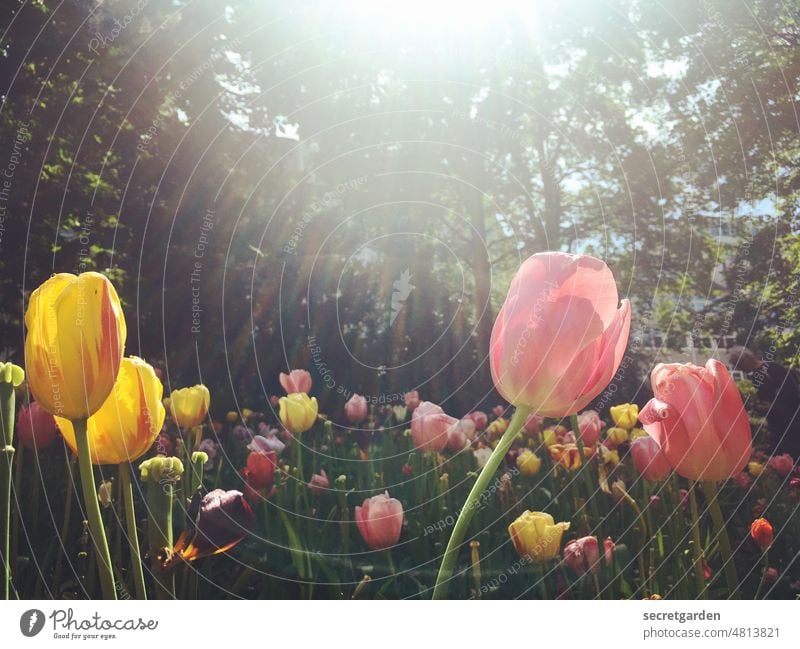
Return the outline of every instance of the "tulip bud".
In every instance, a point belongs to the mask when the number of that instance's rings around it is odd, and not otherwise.
[[[603,424],[598,414],[595,410],[586,410],[578,415],[578,420],[580,435],[584,446],[592,446],[599,441]]]
[[[570,526],[570,522],[563,522],[555,523],[551,515],[546,513],[526,511],[509,525],[508,529],[513,545],[520,556],[534,562],[542,562],[552,559],[558,554],[563,534]]]
[[[773,541],[773,526],[764,518],[759,518],[754,520],[750,529],[750,535],[756,543],[760,546],[762,550],[767,550],[771,545]]]
[[[320,495],[329,489],[329,481],[326,473],[324,469],[321,469],[319,473],[313,475],[308,484],[309,489],[316,495]]]
[[[591,571],[595,573],[599,573],[600,567],[600,561],[599,544],[597,538],[593,536],[589,536],[568,542],[563,549],[563,555],[564,563],[574,571],[579,576]]]
[[[776,582],[779,576],[777,569],[773,567],[769,567],[764,572],[764,584],[770,584]]]
[[[121,364],[127,331],[118,295],[110,281],[98,272],[88,272],[77,276],[66,273],[56,274],[39,286],[31,295],[25,317],[25,323],[28,331],[25,343],[25,355],[29,386],[40,405],[53,414],[71,420],[86,419],[100,408],[112,392]]]
[[[235,423],[238,421],[239,417],[238,413],[234,411],[229,411],[226,415],[226,421],[230,423]]]
[[[21,446],[28,448],[44,449],[54,441],[58,434],[55,418],[35,401],[28,406],[22,406],[19,411],[17,421],[18,438]]]
[[[403,519],[403,508],[401,502],[388,496],[388,491],[365,500],[362,505],[355,507],[355,520],[360,533],[368,547],[374,550],[388,549],[397,543],[402,529]]]
[[[616,426],[628,430],[632,429],[638,422],[638,417],[639,409],[637,404],[632,404],[626,403],[610,407],[610,414]]]
[[[171,415],[178,428],[188,428],[196,426],[203,422],[208,412],[210,404],[210,394],[208,388],[202,384],[171,391],[169,407]]]
[[[309,397],[308,394],[301,392],[296,392],[280,398],[279,417],[285,428],[293,434],[299,434],[305,432],[311,428],[316,421],[318,414],[318,405],[315,397]]]
[[[175,457],[157,456],[144,461],[139,465],[142,481],[158,484],[175,483],[179,480],[184,470],[183,463],[179,458]]]
[[[362,422],[367,418],[368,412],[368,406],[366,398],[355,393],[344,406],[345,415],[350,423],[357,424]]]
[[[524,449],[516,458],[516,464],[520,472],[527,477],[534,477],[540,470],[542,461],[537,455],[528,449]]]
[[[626,429],[618,427],[610,427],[607,432],[606,443],[610,448],[614,449],[629,440],[629,434]]]
[[[287,374],[281,372],[279,378],[282,386],[288,395],[295,393],[303,393],[307,394],[311,391],[312,385],[312,381],[310,373],[305,370],[294,369]]]

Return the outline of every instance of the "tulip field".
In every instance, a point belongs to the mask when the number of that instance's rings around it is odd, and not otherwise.
[[[720,600],[800,599],[800,218],[800,13],[796,4],[758,0],[605,0],[389,1],[7,0],[0,35],[0,564],[5,601],[180,600],[628,600],[655,609],[688,600],[686,611]],[[263,618],[290,630],[277,608]]]
[[[792,513],[800,497],[800,480],[792,457],[755,451],[751,420],[740,393],[724,364],[711,358],[704,366],[659,363],[651,373],[654,396],[641,410],[629,402],[611,405],[607,422],[587,406],[602,393],[618,369],[629,339],[631,306],[619,297],[611,270],[595,257],[541,252],[523,262],[494,325],[490,354],[493,381],[505,400],[487,413],[477,410],[453,416],[412,390],[395,407],[373,406],[356,393],[330,415],[319,411],[312,375],[302,368],[279,374],[285,396],[273,395],[261,410],[245,408],[208,421],[212,396],[204,384],[175,389],[164,398],[160,375],[141,358],[125,356],[126,320],[113,285],[101,274],[56,275],[33,292],[26,316],[26,369],[6,363],[2,369],[5,462],[3,469],[6,551],[5,597],[270,598],[748,598],[789,596],[799,584],[791,557],[800,532]],[[39,510],[45,508],[61,528],[45,554],[31,554],[45,528]],[[15,414],[15,393],[34,397]]]

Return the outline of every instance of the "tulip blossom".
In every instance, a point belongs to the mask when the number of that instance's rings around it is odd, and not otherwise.
[[[319,496],[329,489],[330,484],[326,473],[324,469],[321,469],[319,473],[314,474],[309,481],[308,486],[312,493]]]
[[[487,428],[488,422],[488,416],[484,412],[475,410],[465,416],[469,418],[474,422],[475,426],[477,432],[481,432]]]
[[[247,446],[248,450],[259,452],[274,452],[275,454],[279,454],[284,450],[286,445],[279,439],[275,431],[273,430],[264,435],[255,435]]]
[[[600,567],[600,559],[599,542],[595,536],[587,536],[568,542],[565,546],[562,553],[564,563],[579,576],[591,571],[595,573],[599,573]]]
[[[504,415],[506,408],[502,405],[497,405],[492,408],[492,413],[496,418],[500,418]]]
[[[764,518],[759,518],[754,520],[750,528],[750,535],[756,543],[760,546],[762,550],[767,550],[771,545],[773,541],[773,526]]]
[[[638,422],[638,417],[639,409],[637,404],[626,403],[610,407],[610,414],[616,426],[628,430],[634,428]]]
[[[403,508],[401,502],[388,496],[388,491],[365,500],[361,506],[356,506],[354,517],[359,531],[367,546],[374,550],[388,549],[397,543],[402,529],[403,519]]]
[[[34,401],[28,406],[22,406],[19,411],[17,421],[17,429],[19,442],[23,447],[41,449],[46,448],[57,438],[58,430],[55,419],[51,414]]]
[[[648,436],[638,438],[631,443],[630,451],[633,458],[636,469],[646,480],[655,481],[661,481],[668,477],[672,470],[671,465],[654,438]]]
[[[535,414],[529,414],[525,421],[522,428],[524,434],[529,437],[534,437],[541,429],[544,419],[543,417]]]
[[[554,444],[548,448],[551,458],[555,464],[557,464],[569,471],[575,471],[581,466],[582,462],[578,447],[574,444]]]
[[[767,461],[767,466],[783,477],[788,476],[792,471],[794,467],[794,460],[790,454],[782,454],[780,455],[772,456]]]
[[[528,449],[523,449],[522,452],[517,455],[516,462],[517,467],[522,474],[528,477],[534,477],[540,470],[542,461],[537,455]]]
[[[423,451],[431,451],[440,452],[447,446],[450,428],[456,424],[458,420],[444,413],[440,406],[427,401],[422,403],[413,411],[411,425],[412,437],[416,448]]]
[[[246,481],[253,489],[260,490],[272,486],[277,463],[275,453],[271,451],[266,452],[251,452],[248,456],[246,466],[241,472]]]
[[[487,447],[482,447],[473,451],[473,452],[478,468],[481,469],[485,466],[492,454],[492,449]]]
[[[279,418],[286,429],[293,434],[297,434],[305,432],[311,428],[316,421],[318,413],[318,406],[316,397],[309,397],[306,393],[296,392],[280,398],[279,414]]]
[[[149,450],[159,435],[165,419],[165,410],[161,401],[163,387],[150,365],[138,357],[125,357],[122,362],[117,381],[112,392],[102,406],[87,421],[87,431],[92,462],[96,464],[117,464],[136,460]],[[66,443],[73,452],[77,454],[77,442],[73,425],[70,420],[56,417],[57,424]]]
[[[405,393],[404,398],[405,407],[406,407],[408,411],[413,412],[421,403],[418,391],[415,390]]]
[[[27,332],[25,343],[26,370],[30,389],[39,404],[50,413],[70,420],[85,419],[100,409],[112,391],[120,369],[127,332],[125,321],[118,296],[111,282],[104,276],[94,271],[76,275],[65,273],[56,274],[46,281],[31,294],[25,317]]]
[[[731,477],[743,469],[752,452],[752,436],[748,416],[744,408],[740,394],[728,371],[720,361],[711,358],[703,368],[690,364],[658,364],[650,376],[655,397],[650,400],[640,414],[640,419],[648,433],[656,440],[670,463],[678,474],[690,480],[717,481]]]
[[[742,489],[746,489],[750,486],[751,480],[750,476],[745,472],[741,472],[732,478],[734,482],[738,487]]]
[[[618,427],[610,427],[607,432],[604,444],[610,448],[615,449],[622,444],[629,441],[629,433],[626,429]]]
[[[192,561],[226,551],[235,546],[249,534],[252,527],[254,516],[253,511],[241,492],[233,490],[214,489],[203,497],[193,525],[182,533],[173,551],[176,556],[186,561]]]
[[[747,470],[752,477],[756,477],[760,476],[764,469],[764,464],[756,461],[752,461],[747,463]]]
[[[201,384],[172,391],[169,405],[171,415],[176,425],[181,428],[190,428],[199,425],[206,417],[210,404],[210,394],[208,388]]]
[[[312,379],[310,374],[307,370],[293,369],[288,374],[284,373],[280,373],[279,378],[281,384],[288,395],[295,393],[304,393],[308,394],[311,390],[312,386]]]
[[[368,406],[366,398],[355,393],[344,406],[345,415],[350,423],[357,424],[362,422],[367,418],[368,412]]]
[[[599,440],[603,424],[598,413],[594,410],[586,410],[578,415],[578,421],[581,440],[585,446],[594,446]]]
[[[505,399],[516,406],[526,406],[541,416],[564,417],[581,411],[606,387],[618,369],[628,340],[630,325],[630,305],[626,299],[620,304],[616,285],[610,269],[600,259],[557,252],[535,254],[524,262],[514,279],[493,328],[490,350],[490,367],[495,386]]]
[[[508,531],[514,546],[520,556],[536,563],[552,559],[558,554],[563,534],[570,526],[570,522],[563,522],[555,523],[551,515],[543,512],[526,511],[509,525]]]

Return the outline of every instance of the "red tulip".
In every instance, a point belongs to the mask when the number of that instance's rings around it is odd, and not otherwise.
[[[355,393],[347,402],[344,407],[345,414],[349,422],[355,424],[363,422],[367,418],[368,412],[368,406],[366,398]]]
[[[186,529],[179,538],[174,549],[174,554],[186,561],[191,561],[229,550],[249,534],[253,521],[253,511],[241,492],[216,489],[205,495],[200,504],[199,511],[193,525]]]
[[[475,423],[476,430],[479,432],[485,430],[488,424],[488,417],[485,412],[479,411],[473,411],[465,416],[469,418]]]
[[[407,392],[404,396],[404,402],[406,407],[408,411],[413,412],[420,404],[420,399],[418,391],[414,390],[414,391]]]
[[[717,481],[732,477],[743,469],[752,452],[752,436],[748,416],[744,408],[740,394],[725,366],[719,361],[711,358],[703,368],[690,364],[659,364],[652,370],[651,381],[655,397],[648,402],[639,417],[646,431],[654,438],[677,473],[690,480]]]
[[[312,381],[310,373],[305,370],[293,369],[288,374],[284,373],[280,373],[280,382],[287,394],[298,393],[309,393],[312,387]]]
[[[441,407],[427,401],[421,403],[413,412],[411,424],[412,437],[416,448],[425,451],[429,450],[438,452],[444,449],[448,441],[448,430],[459,421],[445,414]]]
[[[380,550],[389,548],[397,543],[401,532],[403,521],[403,508],[401,502],[389,496],[387,491],[364,501],[362,506],[355,506],[355,520],[358,528],[367,546],[374,550]]]
[[[672,470],[670,463],[654,438],[648,436],[636,438],[630,445],[630,449],[636,469],[646,480],[655,481],[661,481],[668,477]]]
[[[598,414],[595,410],[586,410],[578,415],[578,420],[581,439],[585,446],[592,446],[598,442],[601,434],[603,424]]]
[[[263,489],[272,485],[277,462],[276,461],[276,455],[273,451],[263,452],[251,452],[248,456],[246,467],[242,470],[242,474],[250,486],[257,490]]]
[[[563,549],[563,555],[564,563],[572,569],[579,576],[584,574],[589,571],[599,572],[600,566],[600,561],[599,546],[597,538],[593,536],[589,536],[568,542]]]
[[[757,544],[764,550],[768,549],[772,545],[774,533],[772,525],[764,518],[758,518],[751,523],[750,535]]]
[[[542,416],[564,417],[581,411],[606,387],[619,367],[628,339],[630,327],[630,303],[624,299],[620,307],[616,285],[610,269],[600,259],[557,252],[535,254],[524,262],[514,279],[493,328],[490,350],[490,366],[495,385],[502,396],[514,405],[529,407]]]
[[[19,411],[17,422],[17,430],[21,446],[31,449],[42,449],[52,444],[58,434],[58,430],[54,416],[33,401],[29,406],[22,406]]]
[[[794,460],[791,455],[785,453],[780,455],[770,457],[766,465],[783,477],[788,476],[792,471],[794,467]]]

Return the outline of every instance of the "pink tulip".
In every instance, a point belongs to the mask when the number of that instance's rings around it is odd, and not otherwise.
[[[503,416],[505,412],[506,408],[502,405],[496,405],[496,406],[492,408],[492,414],[496,417],[494,418],[499,418]]]
[[[468,443],[474,436],[476,427],[472,419],[465,417],[451,426],[448,430],[448,434],[446,446],[449,450],[456,451],[463,450]]]
[[[781,454],[769,458],[766,465],[783,477],[788,476],[792,471],[794,467],[794,461],[791,455],[787,454]]]
[[[418,391],[415,390],[405,393],[404,398],[404,402],[406,407],[408,411],[413,412],[420,404],[420,399]]]
[[[523,431],[529,436],[533,436],[537,434],[541,428],[541,427],[544,422],[544,418],[536,414],[530,414],[527,418],[523,425]]]
[[[287,394],[298,393],[309,393],[312,387],[312,379],[310,374],[307,370],[293,369],[288,374],[284,373],[280,373],[280,382]]]
[[[316,495],[320,495],[326,491],[329,487],[329,480],[324,469],[323,469],[318,473],[313,475],[308,484],[309,489]]]
[[[20,445],[30,449],[42,449],[52,444],[58,433],[55,417],[40,406],[34,401],[28,406],[22,406],[18,412],[17,427]]]
[[[733,478],[734,483],[741,489],[745,489],[749,487],[751,482],[751,479],[748,473],[744,472],[740,472],[735,476]]]
[[[380,550],[389,548],[397,543],[401,532],[403,521],[403,508],[401,502],[389,496],[387,491],[364,501],[362,506],[355,506],[355,520],[360,533],[368,547],[374,550]]]
[[[598,413],[594,410],[586,410],[578,415],[578,421],[581,439],[585,446],[594,446],[599,440],[603,425]]]
[[[572,569],[579,576],[584,574],[590,570],[594,572],[599,572],[600,566],[600,561],[599,546],[597,538],[593,536],[588,536],[567,542],[563,550],[563,555],[564,563]]]
[[[687,479],[702,481],[718,481],[732,477],[743,469],[752,452],[752,436],[748,416],[744,408],[740,394],[728,371],[720,361],[711,358],[703,368],[690,364],[659,364],[652,371],[651,382],[655,397],[646,404],[639,417],[647,432],[655,439],[676,472]]]
[[[620,307],[615,279],[605,263],[596,258],[556,252],[535,254],[524,262],[514,279],[493,328],[490,350],[490,365],[495,386],[503,397],[514,405],[530,407],[544,417],[564,417],[581,411],[606,387],[619,367],[628,339],[630,327],[630,303],[624,299]]]
[[[646,480],[653,481],[661,481],[668,477],[672,470],[672,466],[654,438],[647,436],[643,436],[635,439],[631,444],[630,449],[636,469]]]
[[[472,419],[478,432],[485,430],[488,424],[488,417],[485,412],[479,411],[474,411],[465,416]]]
[[[604,556],[606,564],[610,565],[613,560],[613,554],[616,548],[614,541],[608,536],[603,542],[604,548]]]
[[[366,398],[357,394],[353,394],[344,407],[345,414],[347,418],[351,423],[356,424],[363,422],[367,418],[368,412],[368,406]]]
[[[425,451],[429,450],[438,452],[443,450],[448,442],[448,430],[459,421],[445,414],[441,407],[427,401],[421,403],[413,412],[411,424],[412,438],[417,449]]]

